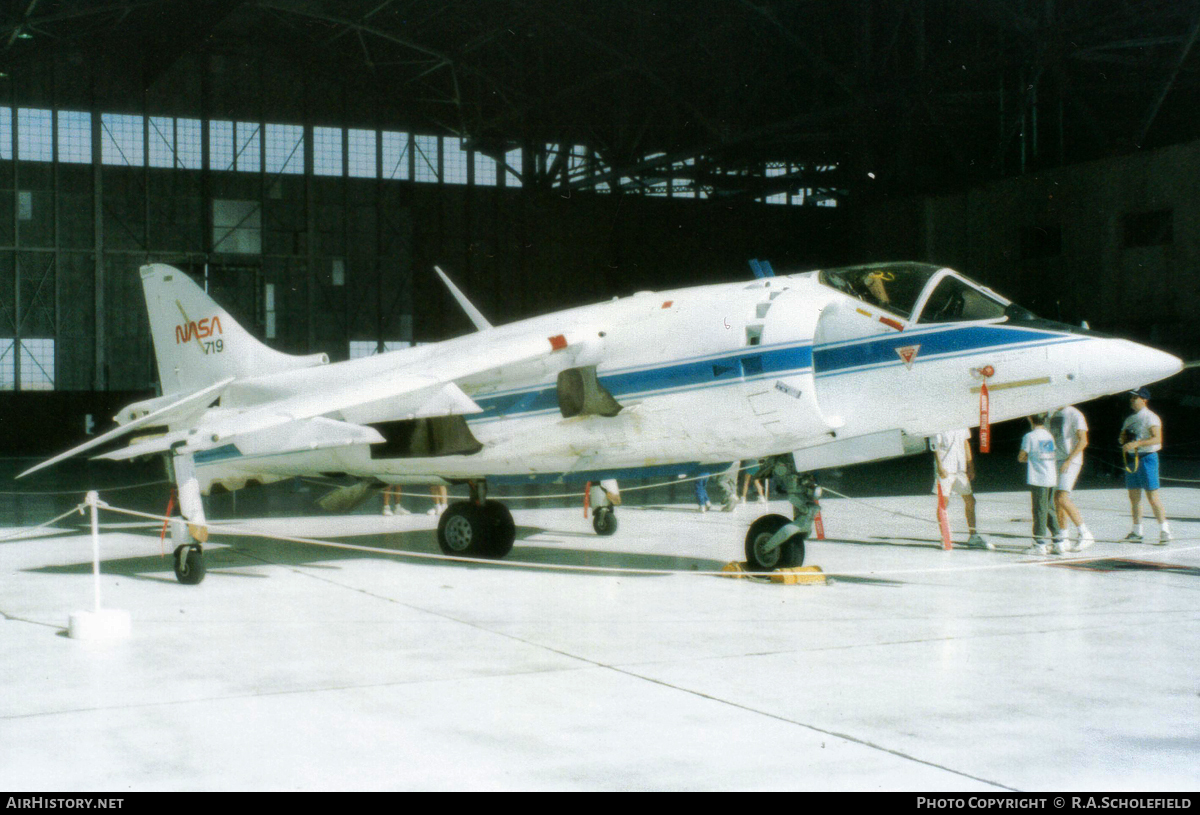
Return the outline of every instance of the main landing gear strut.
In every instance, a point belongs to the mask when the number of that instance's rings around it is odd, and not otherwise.
[[[768,476],[773,475],[784,490],[793,508],[793,520],[778,514],[764,515],[752,523],[745,539],[745,554],[750,571],[769,571],[779,568],[791,568],[803,565],[805,550],[804,542],[810,533],[813,522],[819,510],[817,503],[820,489],[811,473],[801,473],[796,470],[794,456],[788,455],[769,457],[759,472]]]
[[[440,549],[446,555],[495,559],[503,558],[511,552],[515,538],[515,524],[508,508],[501,502],[487,499],[486,481],[468,481],[470,489],[470,499],[450,504],[439,520],[437,536]]]

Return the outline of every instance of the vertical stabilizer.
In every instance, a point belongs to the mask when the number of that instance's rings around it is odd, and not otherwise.
[[[182,271],[165,264],[150,264],[140,269],[161,386],[164,394],[195,391],[231,377],[244,378],[328,363],[327,355],[293,356],[273,350],[256,339]]]

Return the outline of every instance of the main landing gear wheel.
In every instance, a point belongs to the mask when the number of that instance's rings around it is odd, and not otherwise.
[[[609,536],[615,533],[618,527],[618,522],[612,508],[607,506],[597,508],[593,514],[593,527],[596,533],[603,536]]]
[[[202,548],[199,544],[188,544],[179,546],[174,551],[173,563],[176,577],[181,584],[190,585],[197,585],[204,579],[206,572]]]
[[[515,539],[515,523],[506,505],[498,501],[489,500],[483,505],[483,510],[487,531],[480,555],[487,558],[500,559],[508,555],[512,550]]]
[[[759,518],[751,524],[745,540],[745,554],[750,571],[771,571],[777,568],[790,568],[802,565],[805,551],[804,544],[804,535],[798,532],[794,534],[774,549],[766,550],[766,545],[778,531],[791,522],[784,515],[770,514]]]
[[[456,502],[450,505],[439,520],[437,536],[439,547],[444,554],[463,557],[502,558],[511,552],[515,539],[515,524],[509,511],[502,502],[488,500],[481,504],[465,501]]]

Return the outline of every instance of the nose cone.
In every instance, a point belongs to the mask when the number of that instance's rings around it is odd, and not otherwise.
[[[1080,364],[1080,372],[1092,391],[1101,394],[1110,394],[1133,389],[1170,377],[1183,369],[1183,362],[1178,357],[1151,347],[1121,339],[1097,338],[1085,343]]]

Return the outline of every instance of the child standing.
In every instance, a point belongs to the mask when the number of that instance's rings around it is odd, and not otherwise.
[[[1045,540],[1048,525],[1053,538],[1053,554],[1064,554],[1065,547],[1053,502],[1053,491],[1057,482],[1055,442],[1053,437],[1045,427],[1046,419],[1045,413],[1028,417],[1032,430],[1023,437],[1018,461],[1027,464],[1027,483],[1030,487],[1033,516],[1033,544],[1026,552],[1045,556],[1048,552]]]

